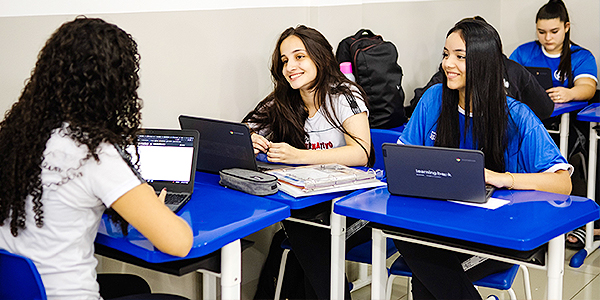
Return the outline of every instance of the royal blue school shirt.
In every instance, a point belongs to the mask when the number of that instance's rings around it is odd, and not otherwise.
[[[558,67],[560,62],[560,54],[556,55],[548,54],[543,48],[543,46],[534,41],[524,44],[515,49],[509,58],[524,66],[533,67],[544,67],[552,69],[553,79],[553,86],[556,87],[560,86],[568,88],[569,81],[567,77],[563,83],[560,82],[560,75],[558,71]],[[597,67],[595,59],[591,52],[579,46],[571,45],[571,61],[573,78],[573,82],[580,78],[586,77],[591,78],[597,82]]]
[[[507,96],[507,103],[510,114],[509,121],[509,139],[507,148],[504,154],[505,156],[506,171],[516,173],[537,173],[546,171],[553,172],[560,169],[571,169],[565,159],[539,119],[535,115],[526,105]],[[397,142],[412,145],[434,146],[438,118],[441,112],[442,96],[442,84],[437,84],[428,89],[422,97],[400,137]],[[463,149],[474,149],[472,141],[472,125],[468,129],[466,136],[464,130],[465,119],[464,110],[457,108],[460,112],[459,116],[461,135],[461,141],[459,147]]]

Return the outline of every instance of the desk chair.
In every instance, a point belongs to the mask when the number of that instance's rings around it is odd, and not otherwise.
[[[371,264],[371,260],[372,242],[370,241],[352,248],[346,255],[346,260],[361,263],[361,267],[364,266],[368,268],[368,264]],[[283,281],[288,254],[292,249],[288,239],[284,239],[280,246],[284,249],[282,254],[276,286],[274,300],[280,300]],[[360,274],[359,270],[359,279],[356,281],[351,283],[351,290],[353,291],[370,284],[370,279],[364,274]],[[388,258],[398,251],[391,239],[387,239],[386,250],[387,248],[387,258]]]
[[[16,299],[43,300],[47,299],[44,286],[36,267],[31,260],[25,257],[8,252],[0,249],[0,299]]]
[[[346,260],[361,263],[358,272],[358,278],[355,282],[351,283],[352,290],[356,290],[371,283],[368,274],[368,266],[371,262],[371,242],[369,241],[350,250],[346,256]],[[374,146],[375,163],[373,168],[376,169],[384,170],[384,165],[381,145],[384,143],[396,143],[404,126],[404,125],[393,130],[389,129],[370,129],[371,139]],[[287,240],[283,241],[281,246],[284,250],[281,258],[275,293],[275,299],[280,299],[281,292],[286,263],[291,246]],[[387,252],[388,258],[397,251],[392,241],[388,239],[387,244]]]
[[[579,112],[577,118],[578,120],[590,122],[589,129],[589,140],[587,186],[587,197],[592,200],[596,201],[597,166],[598,152],[598,142],[600,139],[599,125],[600,119],[599,104],[596,102],[600,102],[600,90],[597,90],[594,97],[590,102],[594,102]],[[586,257],[600,247],[600,241],[594,239],[594,222],[586,223],[585,247],[577,252],[570,260],[569,264],[571,267],[578,268],[583,264]]]
[[[375,163],[373,167],[375,169],[379,169],[384,170],[384,165],[383,158],[382,149],[381,147],[383,143],[396,143],[401,134],[401,131],[392,130],[384,129],[371,129],[371,139],[374,146]],[[401,126],[402,130],[405,127]]]
[[[519,269],[521,267],[523,271],[523,278],[525,289],[526,299],[531,300],[531,290],[528,270],[526,266],[521,266],[515,264],[508,270],[496,273],[474,282],[475,287],[484,287],[502,290],[506,290],[509,294],[511,300],[517,300],[516,295],[512,287],[512,285]],[[412,277],[412,274],[401,255],[393,263],[389,270],[389,277],[386,286],[386,299],[391,299],[392,286],[394,279],[400,276],[408,277],[407,294],[407,299],[412,300],[411,285],[410,277]]]

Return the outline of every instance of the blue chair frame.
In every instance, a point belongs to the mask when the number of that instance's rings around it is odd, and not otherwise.
[[[374,146],[375,163],[373,167],[375,169],[379,169],[384,170],[384,166],[382,148],[382,143],[396,143],[401,134],[400,131],[385,129],[371,129],[371,140]]]
[[[32,261],[28,258],[0,249],[0,299],[12,299],[35,300],[43,300],[47,299],[46,292],[40,275]]]
[[[523,277],[526,299],[531,300],[532,298],[531,293],[531,289],[528,270],[526,266],[521,266],[516,264],[507,270],[490,275],[473,283],[477,287],[484,287],[502,290],[506,290],[509,294],[511,300],[516,300],[516,295],[512,287],[515,278],[520,267],[523,272]],[[399,276],[403,276],[408,277],[407,293],[408,295],[407,299],[412,299],[410,277],[412,277],[412,273],[401,256],[394,261],[394,262],[388,271],[390,275],[386,286],[386,299],[391,299],[392,284],[394,279]]]

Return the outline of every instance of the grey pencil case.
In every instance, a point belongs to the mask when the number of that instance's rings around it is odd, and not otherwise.
[[[277,177],[273,175],[252,170],[237,168],[232,168],[230,169],[224,169],[219,172],[220,178],[219,184],[223,186],[255,195],[261,196],[275,194],[278,190],[277,181]]]

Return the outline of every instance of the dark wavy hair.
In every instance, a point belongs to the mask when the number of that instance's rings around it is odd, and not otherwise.
[[[118,147],[136,144],[135,137],[140,124],[141,101],[136,91],[139,86],[139,56],[136,43],[131,36],[121,29],[100,19],[79,17],[74,20],[63,24],[49,39],[39,54],[37,62],[18,100],[5,115],[5,119],[0,124],[0,225],[9,220],[12,234],[17,237],[19,229],[25,229],[25,201],[28,196],[32,197],[36,227],[43,227],[43,213],[41,172],[46,144],[53,130],[62,127],[63,122],[69,124],[68,136],[89,149],[88,157],[98,160],[97,147],[104,142],[111,143]]]
[[[351,87],[358,91],[361,97],[367,102],[366,95],[360,86],[346,78],[340,70],[339,65],[333,53],[333,48],[324,36],[318,31],[303,25],[299,25],[295,27],[288,27],[280,36],[272,55],[270,71],[274,85],[274,90],[256,106],[256,108],[244,117],[243,122],[256,125],[253,129],[258,132],[265,131],[269,133],[268,138],[274,142],[285,142],[297,148],[306,149],[307,134],[304,130],[304,125],[308,115],[299,91],[291,87],[282,72],[284,66],[281,59],[280,46],[285,39],[291,36],[296,36],[302,41],[310,58],[314,63],[318,71],[315,79],[308,88],[315,90],[315,107],[322,107],[326,120],[335,128],[358,142],[359,137],[355,137],[345,130],[337,117],[330,114],[331,102],[327,96],[343,95],[353,100],[356,95],[352,92]],[[374,162],[374,155],[369,155],[369,151],[360,143],[359,144],[367,155],[370,167]]]
[[[504,150],[507,146],[507,131],[509,115],[507,109],[505,88],[503,83],[504,65],[501,40],[495,29],[484,21],[472,19],[466,19],[457,23],[447,34],[458,33],[466,44],[465,128],[465,135],[470,122],[473,124],[473,148],[484,151],[486,168],[498,172],[505,172]],[[458,104],[459,100],[459,94],[457,90],[448,89],[446,76],[443,72],[442,110],[438,119],[437,135],[435,145],[446,147],[458,148],[461,140],[467,138],[460,136]],[[468,115],[472,111],[472,117]]]
[[[549,20],[558,18],[564,24],[570,22],[568,12],[566,6],[562,0],[551,0],[541,7],[536,14],[536,23],[540,20]],[[572,84],[572,78],[571,55],[570,45],[577,45],[570,40],[570,30],[565,32],[565,36],[563,42],[558,69],[560,76],[560,81],[563,82],[568,79],[570,87]]]

